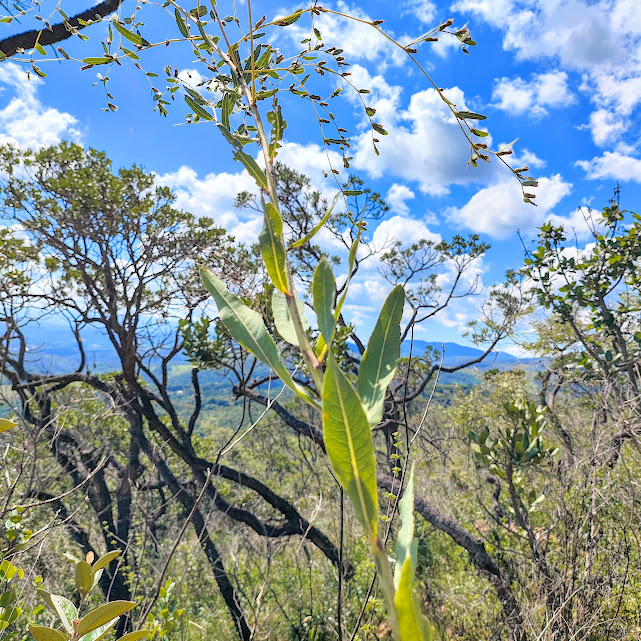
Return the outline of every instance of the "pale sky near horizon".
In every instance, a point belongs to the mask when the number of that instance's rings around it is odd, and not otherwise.
[[[380,142],[381,157],[375,157],[354,93],[336,103],[335,114],[354,137],[352,171],[387,199],[391,211],[372,234],[379,244],[393,237],[405,243],[422,238],[447,239],[456,234],[477,233],[493,246],[473,268],[486,287],[501,280],[506,269],[521,267],[524,252],[518,231],[529,247],[540,225],[549,218],[570,228],[580,249],[590,240],[579,206],[588,205],[598,210],[608,203],[617,180],[621,186],[621,207],[641,211],[641,138],[638,127],[641,101],[641,0],[404,0],[394,3],[377,0],[345,2],[333,0],[322,5],[370,19],[385,19],[385,29],[406,43],[441,21],[453,17],[457,28],[467,23],[477,44],[466,57],[453,37],[421,46],[417,57],[458,108],[483,113],[493,147],[518,139],[514,147],[516,160],[540,180],[535,208],[523,203],[517,181],[496,161],[476,171],[466,165],[469,153],[455,122],[434,91],[402,52],[388,45],[374,29],[324,15],[316,22],[327,46],[340,46],[351,65],[351,82],[371,89],[366,102],[377,110],[377,119],[391,133]],[[213,124],[181,125],[188,108],[180,98],[166,119],[154,115],[150,87],[144,76],[129,64],[111,71],[111,88],[118,111],[106,114],[103,85],[92,86],[101,67],[81,72],[75,63],[43,63],[48,78],[26,80],[25,68],[7,60],[0,64],[0,142],[37,147],[68,139],[106,151],[117,167],[139,163],[178,193],[178,205],[196,214],[211,215],[240,240],[254,241],[263,222],[255,212],[234,210],[232,203],[237,192],[252,186],[250,177],[237,166]],[[322,177],[328,163],[314,121],[302,105],[285,102],[286,138],[280,159],[308,174],[316,185],[331,194],[331,184]],[[371,261],[354,287],[347,310],[355,321],[369,324],[389,289]],[[481,297],[459,301],[416,334],[417,339],[459,341],[468,321],[477,317]],[[105,24],[88,28],[89,43],[71,39],[62,44],[71,56],[100,56]],[[171,46],[148,59],[161,69],[168,61],[186,73],[196,68],[189,50]],[[303,19],[282,32],[282,48],[292,48],[309,33],[310,23]],[[298,4],[255,2],[254,15],[290,13]],[[150,17],[141,32],[148,40],[159,39],[160,22],[151,16],[158,7],[144,6]],[[120,15],[129,15],[136,3],[124,0]],[[20,27],[0,24],[0,34],[18,32]],[[66,11],[70,16],[84,5],[76,0]],[[444,270],[439,277],[445,285],[452,275]],[[337,81],[329,77],[327,90],[334,90]],[[231,2],[218,0],[223,13]]]

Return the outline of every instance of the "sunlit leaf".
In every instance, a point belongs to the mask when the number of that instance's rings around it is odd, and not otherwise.
[[[7,431],[15,427],[16,427],[17,423],[14,422],[6,419],[0,419],[0,433]]]
[[[265,267],[274,286],[280,291],[284,293],[289,293],[289,290],[287,281],[286,252],[283,241],[283,222],[280,214],[274,205],[270,202],[264,203],[264,222],[263,227],[259,235],[259,241]]]
[[[358,375],[358,389],[369,423],[373,427],[379,423],[382,417],[386,391],[395,374],[395,369],[400,356],[401,341],[400,330],[400,325],[405,299],[405,293],[402,285],[397,285],[389,295],[383,306],[361,362]]]
[[[67,641],[68,637],[58,630],[43,626],[29,624],[29,630],[33,637],[38,641]]]
[[[324,439],[327,452],[334,473],[353,504],[356,516],[368,533],[370,544],[376,546],[378,507],[375,457],[370,427],[365,412],[355,389],[330,354],[322,390],[323,406],[322,410]]]
[[[296,394],[315,407],[319,406],[310,391],[294,382],[282,359],[274,340],[269,334],[261,317],[257,312],[247,307],[238,296],[229,291],[223,282],[209,270],[204,268],[199,271],[205,287],[213,297],[217,305],[220,319],[235,340],[242,346],[272,368],[284,384],[293,390]]]
[[[302,246],[308,242],[320,231],[327,221],[331,215],[341,193],[337,193],[330,207],[323,217],[315,227],[307,234],[302,238],[296,241],[290,245],[291,250]]]
[[[79,621],[77,629],[77,634],[82,636],[103,626],[111,623],[118,617],[134,608],[137,604],[131,601],[118,600],[112,602],[106,603],[98,607],[87,614]]]
[[[314,307],[317,317],[318,326],[322,336],[326,344],[330,346],[335,328],[335,321],[333,311],[336,293],[336,284],[333,272],[328,260],[324,256],[319,262],[314,272],[312,284],[312,291]]]
[[[63,596],[52,594],[50,596],[50,601],[53,607],[61,621],[66,631],[71,635],[74,631],[73,623],[78,617],[78,613],[74,604]]]

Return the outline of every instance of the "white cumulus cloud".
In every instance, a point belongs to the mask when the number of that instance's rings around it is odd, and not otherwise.
[[[537,118],[548,114],[546,107],[560,107],[570,104],[576,100],[568,86],[568,76],[566,72],[556,71],[547,73],[533,74],[526,80],[520,77],[510,78],[504,77],[498,80],[492,94],[493,99],[497,108],[512,114],[521,114],[526,112]]]
[[[519,230],[533,229],[549,218],[553,208],[570,192],[572,185],[564,181],[558,173],[548,177],[540,178],[536,196],[537,208],[524,202],[519,184],[514,179],[509,178],[480,190],[461,208],[452,208],[448,211],[450,220],[476,232],[485,233],[494,238],[502,239]]]
[[[580,167],[586,172],[587,178],[592,179],[600,179],[609,178],[624,181],[628,181],[641,182],[641,159],[636,158],[616,152],[606,152],[601,157],[595,157],[590,160],[577,161],[576,165]]]
[[[7,105],[0,110],[0,144],[11,144],[21,147],[38,148],[57,144],[63,139],[79,140],[82,134],[76,129],[77,121],[73,115],[43,105],[38,97],[38,89],[44,82],[33,74],[28,78],[24,69],[12,62],[4,62],[0,67],[0,103]]]

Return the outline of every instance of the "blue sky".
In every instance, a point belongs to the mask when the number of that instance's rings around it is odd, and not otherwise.
[[[365,2],[328,2],[323,5],[365,18],[384,19],[386,30],[405,43],[442,21],[453,17],[457,28],[467,23],[477,44],[466,57],[453,37],[421,46],[417,57],[456,106],[485,114],[493,148],[516,139],[514,166],[528,165],[540,180],[535,207],[524,205],[516,179],[496,161],[478,171],[466,166],[470,152],[441,101],[405,55],[391,47],[373,28],[322,15],[318,22],[325,44],[343,47],[355,85],[372,89],[367,102],[377,109],[377,119],[391,133],[380,143],[381,157],[373,155],[362,113],[349,91],[332,110],[354,139],[353,172],[386,197],[391,210],[373,234],[379,245],[393,238],[408,242],[423,238],[446,239],[456,234],[478,233],[493,246],[475,265],[475,274],[486,287],[501,280],[506,269],[522,265],[523,249],[517,229],[530,244],[538,226],[550,218],[574,230],[580,247],[590,240],[578,206],[588,204],[598,210],[609,201],[617,179],[621,185],[621,205],[635,211],[641,194],[641,139],[638,127],[641,98],[641,2],[637,0],[408,0],[397,2],[372,0]],[[105,93],[95,74],[105,67],[81,71],[74,62],[42,63],[47,79],[26,81],[25,66],[3,61],[0,65],[0,141],[37,147],[68,138],[106,151],[118,166],[140,163],[179,193],[178,205],[195,213],[212,215],[240,240],[255,240],[262,221],[252,212],[239,212],[232,207],[234,194],[253,185],[235,163],[213,124],[184,125],[186,105],[179,99],[166,119],[154,114],[149,83],[141,73],[128,64],[110,71],[110,90],[118,107],[117,113],[104,113]],[[331,184],[322,177],[327,163],[312,112],[297,101],[285,100],[283,109],[289,125],[281,159],[312,177],[314,184],[331,194]],[[417,339],[459,341],[468,321],[477,317],[482,296],[459,302],[416,334]],[[348,310],[355,322],[369,325],[388,288],[372,260],[354,289]],[[189,48],[172,46],[142,58],[146,68],[157,71],[169,63],[182,70],[183,78],[195,67]],[[100,56],[105,25],[87,28],[88,42],[71,39],[62,44],[71,57]],[[176,26],[161,19],[158,7],[146,5],[138,16],[146,20],[141,32],[150,41],[160,39],[164,29]],[[281,32],[280,49],[293,51],[310,30],[309,22],[303,19]],[[254,16],[291,13],[299,5],[255,2]],[[78,1],[63,6],[69,15],[85,7]],[[130,15],[136,3],[124,0],[120,15]],[[231,1],[219,0],[220,11],[232,13]],[[12,25],[0,25],[7,35],[23,29]],[[446,285],[451,275],[446,270],[439,276]],[[247,9],[243,2],[236,2],[239,14]],[[34,25],[25,18],[23,28]]]

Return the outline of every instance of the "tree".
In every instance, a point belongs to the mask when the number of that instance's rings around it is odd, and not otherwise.
[[[410,482],[400,503],[404,521],[397,544],[397,571],[394,579],[386,549],[387,535],[379,534],[377,465],[370,431],[383,419],[387,389],[394,376],[400,353],[400,321],[406,295],[402,285],[395,286],[387,300],[358,367],[358,392],[349,378],[353,373],[333,350],[334,340],[340,333],[342,307],[357,265],[357,255],[365,224],[347,213],[354,225],[354,241],[350,247],[346,284],[339,295],[330,263],[322,257],[313,272],[312,291],[319,335],[308,337],[287,252],[308,243],[326,220],[287,248],[274,164],[286,125],[276,94],[287,91],[312,102],[320,125],[336,126],[336,137],[322,136],[326,146],[335,145],[342,153],[344,167],[349,169],[349,140],[328,109],[329,102],[306,87],[308,75],[297,81],[308,66],[322,76],[331,71],[345,79],[343,50],[332,47],[323,52],[322,34],[315,27],[298,55],[288,61],[272,44],[254,44],[257,28],[288,27],[308,12],[311,18],[322,13],[340,13],[316,6],[267,22],[263,19],[254,25],[249,4],[249,25],[238,42],[231,44],[225,23],[241,24],[235,15],[222,20],[217,7],[187,9],[170,0],[178,30],[208,74],[207,88],[184,86],[191,121],[217,121],[220,130],[234,150],[234,157],[243,164],[259,188],[265,223],[259,240],[265,268],[274,289],[271,308],[275,324],[297,351],[298,366],[291,371],[259,314],[211,270],[202,270],[203,282],[216,301],[222,323],[233,339],[272,368],[282,383],[322,416],[322,443],[339,484],[348,496],[365,534],[378,572],[395,640],[429,637],[429,626],[422,615],[413,588],[416,564],[413,535],[413,510],[415,503]],[[120,63],[119,58],[139,58],[138,54],[113,43],[111,27],[141,50],[154,46],[138,31],[133,31],[125,25],[142,26],[136,14],[124,23],[117,19],[110,26],[110,36],[103,44],[104,55],[84,59],[85,68]],[[481,140],[486,134],[472,126],[485,116],[460,109],[439,92],[470,144],[470,164],[489,162],[491,153],[501,160],[511,149],[490,152]],[[176,69],[165,67],[166,90],[154,88],[156,109],[164,115],[181,83]],[[185,432],[169,411],[176,438],[159,420],[155,430],[168,442],[175,454],[181,455]],[[374,152],[378,153],[376,136],[388,134],[382,125],[372,120],[376,110],[364,105],[371,126]],[[534,197],[524,189],[537,184],[533,178],[521,176],[525,168],[512,171],[520,181],[526,203]],[[466,46],[476,45],[466,27],[453,32],[467,54]],[[260,145],[264,169],[243,148],[254,141]],[[437,34],[446,31],[453,21],[447,21],[418,40],[432,42]],[[147,397],[142,404],[146,420],[153,420],[149,408],[153,401]],[[432,293],[429,288],[416,298],[420,309]],[[261,112],[262,101],[272,98],[273,111]],[[361,190],[341,189],[343,197],[359,196]],[[133,380],[127,381],[137,395],[146,395]],[[291,75],[295,82],[286,90],[279,85]],[[402,47],[411,56],[418,41]],[[401,487],[406,477],[407,459],[400,480]],[[389,477],[389,491],[395,489],[393,477]],[[467,533],[459,528],[456,535],[464,539]],[[369,24],[380,31],[380,20]],[[215,98],[205,97],[207,89],[214,92]],[[170,42],[164,33],[158,44]],[[30,58],[35,73],[43,74]],[[514,603],[506,611],[514,617]],[[295,380],[300,368],[304,380]],[[242,61],[241,49],[249,53]]]
[[[205,297],[195,267],[196,257],[216,266],[229,278],[252,287],[253,271],[248,252],[239,247],[211,220],[173,209],[173,194],[136,166],[113,173],[109,160],[101,153],[65,143],[36,153],[4,147],[0,156],[0,176],[4,210],[21,225],[32,247],[37,248],[39,261],[25,262],[21,292],[9,291],[6,297],[3,371],[17,396],[24,419],[53,444],[56,461],[77,487],[86,486],[106,550],[130,544],[135,535],[133,500],[142,486],[163,502],[163,487],[176,497],[191,520],[242,639],[251,636],[251,630],[234,587],[227,574],[196,497],[200,491],[209,497],[212,506],[234,521],[244,524],[263,537],[302,535],[338,566],[340,554],[325,534],[308,522],[289,501],[252,476],[208,458],[198,441],[201,408],[200,375],[197,367],[190,373],[195,405],[187,417],[179,412],[169,386],[170,368],[183,347],[177,319],[190,319]],[[29,357],[24,325],[48,313],[64,314],[69,320],[76,342],[78,366],[74,372],[42,372]],[[126,433],[115,450],[106,446],[99,431],[91,437],[81,423],[67,430],[61,424],[64,394],[79,387],[90,390],[119,413]],[[118,371],[106,377],[93,372],[82,341],[88,327],[97,327],[107,335],[117,357]],[[283,518],[263,520],[251,511],[230,504],[217,487],[216,478],[224,478],[253,492]],[[129,588],[114,567],[101,578],[101,587],[114,598],[130,600]],[[150,501],[147,510],[159,509],[158,499]],[[340,570],[348,575],[352,571],[346,562]],[[25,166],[25,173],[15,171],[18,165]],[[85,541],[84,552],[93,551]]]

